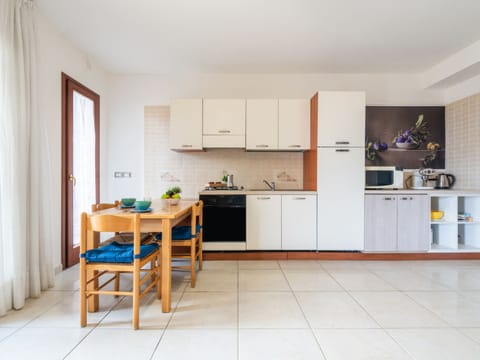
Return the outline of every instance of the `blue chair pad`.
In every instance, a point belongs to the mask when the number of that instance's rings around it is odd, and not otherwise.
[[[177,226],[172,228],[172,239],[173,241],[178,240],[189,240],[196,235],[196,234],[191,234],[191,226]],[[162,233],[158,233],[156,236],[157,241],[158,240],[162,240]],[[200,228],[201,228],[199,224],[197,224],[196,228],[197,234],[200,232]]]
[[[88,250],[85,255],[85,256],[87,262],[105,263],[132,263],[134,259],[134,249],[133,244],[125,244],[117,243],[115,241],[107,245],[94,249]],[[140,245],[140,254],[139,259],[143,258],[147,256],[158,249],[158,244],[152,243],[153,244]]]

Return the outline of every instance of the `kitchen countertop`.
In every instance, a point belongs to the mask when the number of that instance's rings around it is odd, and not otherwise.
[[[365,194],[421,194],[434,195],[432,196],[439,195],[450,195],[454,196],[469,195],[480,195],[480,190],[462,189],[453,189],[449,190],[439,189],[400,189],[396,190],[387,189],[383,190],[365,190]]]
[[[283,190],[281,189],[273,191],[267,189],[263,190],[247,190],[204,190],[199,192],[200,195],[315,195],[318,193],[315,191],[293,190]]]
[[[419,190],[411,189],[400,189],[396,190],[388,189],[383,190],[365,190],[365,194],[415,194],[438,195],[450,195],[454,196],[465,195],[480,195],[480,190],[462,189],[440,190],[442,189],[423,189]],[[317,191],[299,190],[279,190],[271,191],[267,189],[265,190],[247,190],[203,190],[198,193],[201,195],[316,195]]]

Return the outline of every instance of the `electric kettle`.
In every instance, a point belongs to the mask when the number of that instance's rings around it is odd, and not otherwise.
[[[435,188],[438,189],[447,189],[451,188],[454,184],[456,179],[454,175],[450,174],[447,174],[441,173],[437,175]]]

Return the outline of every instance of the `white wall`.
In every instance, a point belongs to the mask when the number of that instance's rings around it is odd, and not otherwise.
[[[445,103],[448,104],[465,98],[476,94],[480,92],[480,75],[479,75],[472,78],[455,85],[445,90]]]
[[[67,41],[49,24],[41,14],[37,14],[38,88],[38,119],[46,130],[51,158],[51,178],[49,182],[52,197],[50,214],[54,220],[54,246],[53,250],[56,269],[61,265],[61,134],[61,73],[64,72],[100,95],[101,101],[101,112],[100,116],[101,128],[101,134],[105,134],[108,130],[107,121],[107,105],[108,79],[106,72],[96,64],[84,53],[74,47]],[[101,163],[105,164],[108,145],[106,138],[102,137],[101,142],[101,150],[102,156]],[[101,188],[105,189],[107,184],[103,181],[107,179],[102,177]]]
[[[136,76],[112,75],[110,79],[110,88],[109,99],[110,113],[108,133],[109,138],[108,159],[108,179],[104,179],[107,183],[109,191],[105,195],[105,200],[119,199],[127,193],[140,197],[144,195],[144,145],[143,141],[144,131],[144,106],[169,105],[174,98],[227,97],[253,98],[272,97],[295,98],[301,97],[309,98],[318,90],[365,90],[367,94],[367,105],[444,105],[443,90],[422,90],[422,76],[402,74],[387,75],[375,74],[252,74],[248,75],[230,74],[211,74],[209,75],[140,75]],[[132,179],[113,179],[113,170],[132,171]]]

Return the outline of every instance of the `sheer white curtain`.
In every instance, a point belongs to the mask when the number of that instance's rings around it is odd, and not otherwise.
[[[52,205],[49,200],[49,188],[48,179],[51,175],[46,133],[38,121],[35,102],[36,93],[35,72],[35,35],[33,2],[23,0],[1,0],[0,5],[0,316],[12,307],[18,309],[23,307],[26,298],[39,296],[42,289],[53,286],[52,237],[52,224],[48,209]]]
[[[73,128],[73,142],[74,146],[73,155],[73,172],[77,177],[77,181],[75,187],[73,203],[74,208],[73,211],[73,233],[74,237],[73,242],[75,245],[80,243],[80,214],[83,212],[89,212],[92,204],[96,203],[95,162],[95,140],[94,101],[73,90]]]

